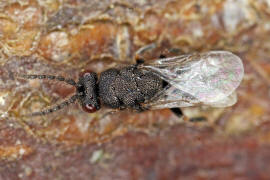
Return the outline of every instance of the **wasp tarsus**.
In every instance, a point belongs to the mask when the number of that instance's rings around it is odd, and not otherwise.
[[[200,117],[193,117],[188,120],[191,122],[202,122],[207,121],[207,118],[202,116],[198,116]]]
[[[181,109],[179,108],[170,108],[171,111],[178,117],[179,117],[179,118],[183,116],[183,113]]]

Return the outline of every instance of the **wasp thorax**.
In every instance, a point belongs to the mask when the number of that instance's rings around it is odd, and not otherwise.
[[[100,110],[100,103],[98,98],[97,83],[97,74],[93,72],[89,71],[86,71],[82,73],[81,72],[79,80],[77,84],[77,93],[79,96],[78,98],[84,111],[91,113],[97,111],[99,108]]]

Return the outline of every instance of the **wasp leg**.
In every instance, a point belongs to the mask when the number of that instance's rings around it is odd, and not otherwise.
[[[186,54],[182,49],[178,48],[172,48],[168,49],[168,52],[174,54],[181,55]]]
[[[140,113],[146,111],[150,109],[146,107],[145,107],[138,103],[139,104],[135,104],[137,105],[133,107],[136,111]]]
[[[137,60],[138,59],[142,59],[141,56],[142,58],[144,53],[153,49],[156,48],[156,44],[154,43],[150,43],[152,44],[149,44],[138,49],[135,53],[135,59]]]
[[[160,54],[159,58],[165,58],[167,57],[163,54]]]
[[[136,59],[136,66],[138,66],[142,64],[144,64],[145,60],[144,62],[144,59]]]
[[[198,116],[200,117],[193,117],[188,120],[191,122],[200,122],[207,121],[207,118],[203,116]]]
[[[136,60],[136,67],[140,65],[145,63],[145,60],[143,58],[137,57]],[[161,58],[166,58],[166,56],[162,54],[158,57]]]
[[[183,116],[183,113],[181,109],[179,108],[170,108],[171,111],[178,117],[179,117],[179,118]]]

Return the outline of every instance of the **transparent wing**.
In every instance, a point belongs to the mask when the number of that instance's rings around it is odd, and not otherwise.
[[[217,107],[224,107],[233,105],[236,102],[237,98],[235,93],[233,93],[242,80],[244,74],[244,70],[242,62],[240,58],[230,52],[224,51],[210,51],[210,52],[199,54],[177,56],[170,58],[159,59],[151,63],[142,65],[141,68],[153,71],[161,77],[161,78],[169,83],[168,87],[154,97],[148,104],[151,108],[156,109],[160,108],[183,107],[201,105],[205,105]]]

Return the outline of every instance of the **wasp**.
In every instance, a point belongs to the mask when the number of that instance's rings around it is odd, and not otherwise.
[[[100,109],[103,105],[113,109],[131,109],[141,111],[152,109],[175,108],[194,106],[199,106],[224,107],[231,106],[236,103],[237,99],[235,91],[240,84],[244,74],[244,70],[242,61],[239,57],[232,53],[227,51],[209,51],[209,52],[176,56],[167,58],[163,57],[157,59],[146,63],[142,60],[138,60],[136,64],[104,70],[99,76],[96,72],[86,71],[81,74],[77,82],[72,79],[67,79],[61,76],[28,74],[18,75],[20,78],[29,79],[44,79],[61,81],[75,87],[77,92],[67,100],[50,108],[37,112],[33,112],[31,116],[45,115],[59,110],[75,102],[79,102],[83,110],[89,113],[93,113]]]

